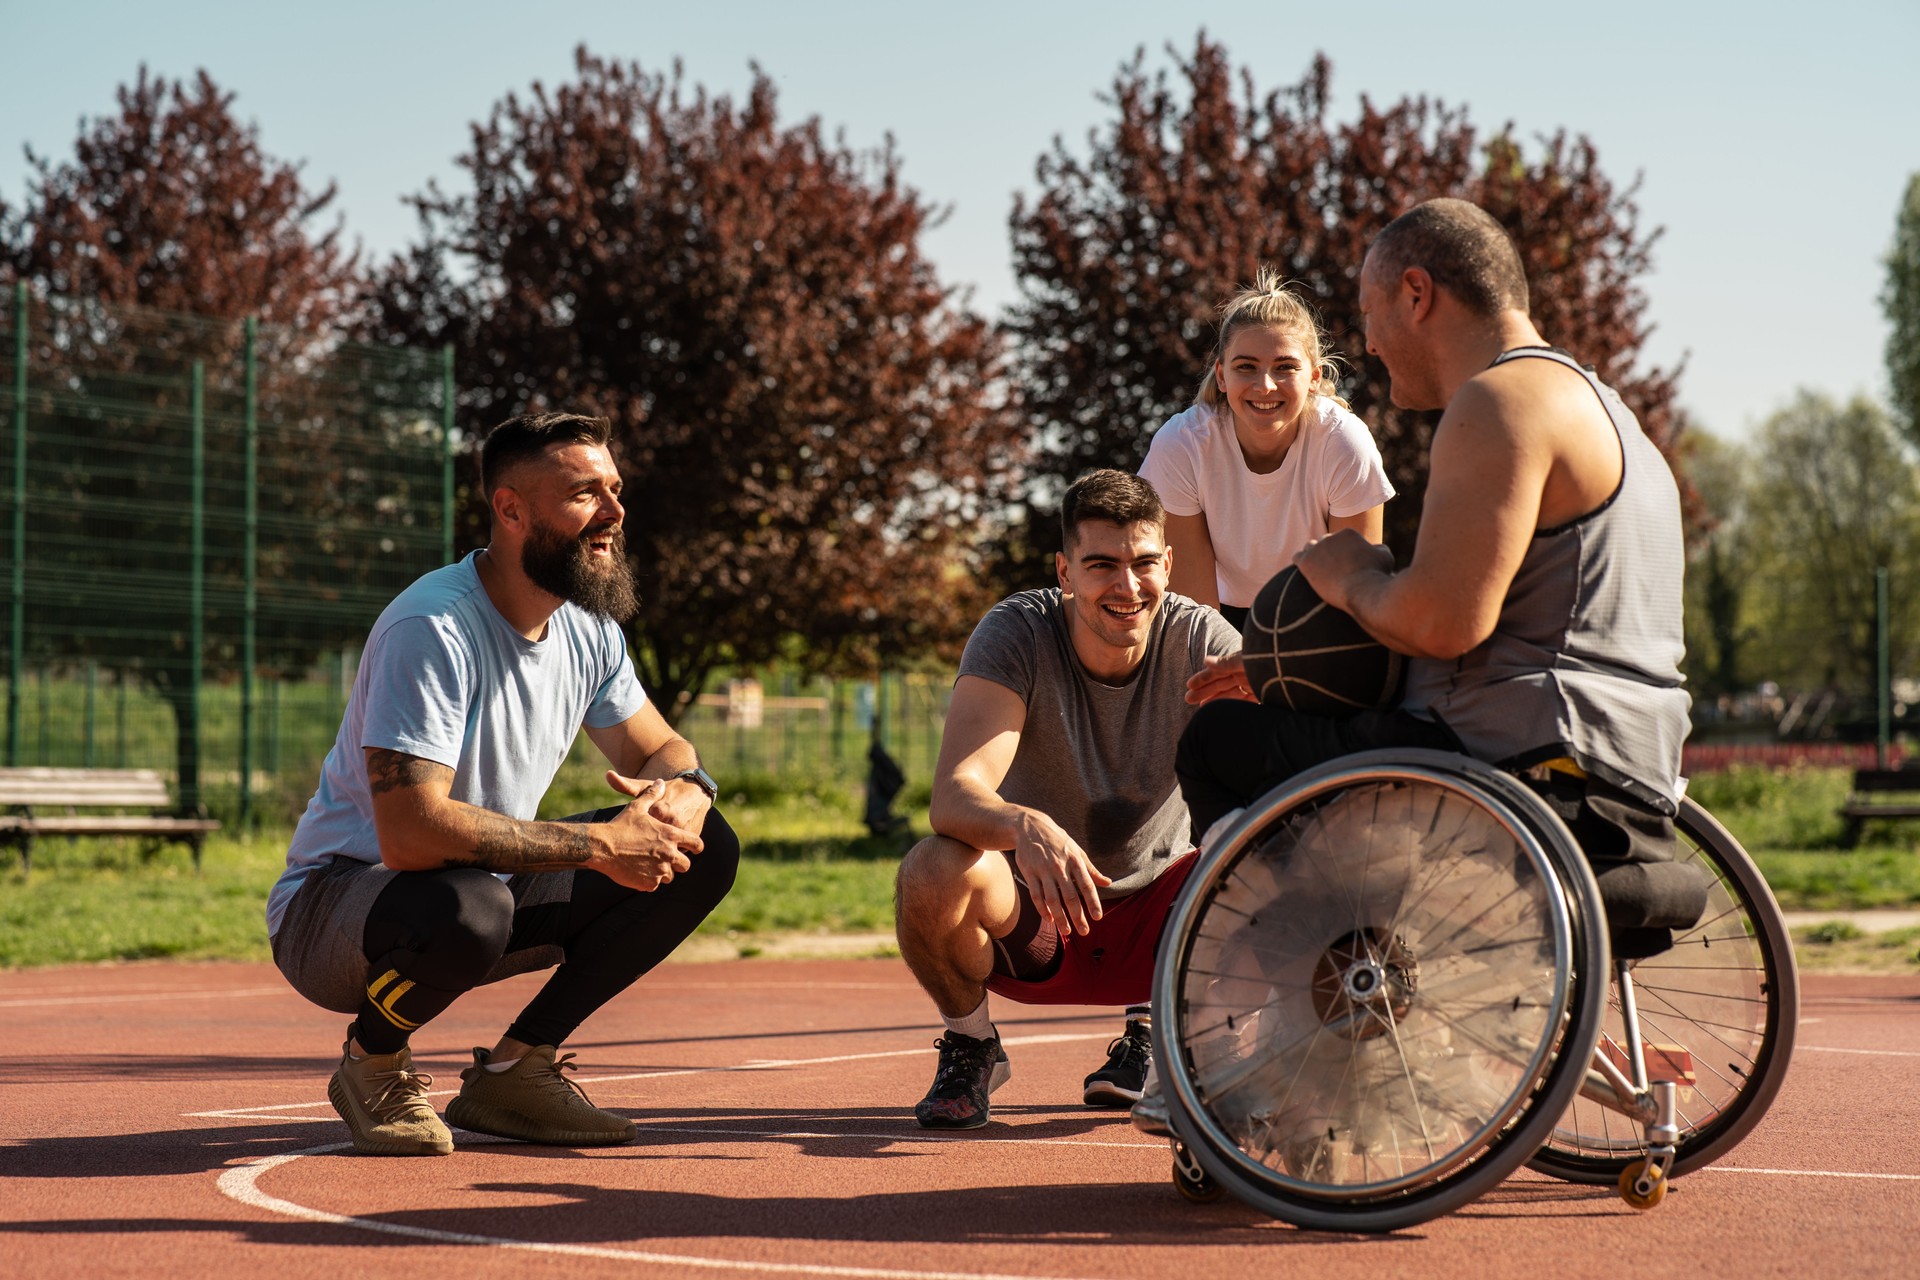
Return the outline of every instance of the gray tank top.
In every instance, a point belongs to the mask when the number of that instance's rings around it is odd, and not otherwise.
[[[1623,461],[1621,485],[1599,509],[1566,525],[1536,532],[1509,589],[1492,636],[1455,661],[1414,659],[1410,664],[1405,709],[1444,722],[1478,758],[1516,769],[1567,756],[1589,772],[1671,814],[1677,806],[1682,745],[1688,732],[1690,699],[1681,684],[1684,549],[1678,488],[1663,457],[1613,390],[1562,351],[1545,347],[1506,351],[1494,363],[1521,358],[1552,359],[1583,375],[1596,392],[1620,439]]]

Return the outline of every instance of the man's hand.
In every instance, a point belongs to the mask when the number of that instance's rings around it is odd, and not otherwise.
[[[1294,558],[1294,562],[1322,601],[1353,615],[1352,593],[1357,581],[1371,575],[1391,575],[1395,567],[1392,552],[1387,548],[1369,541],[1349,528],[1309,542]]]
[[[1206,656],[1201,670],[1188,679],[1184,700],[1191,705],[1201,705],[1219,699],[1233,699],[1247,701],[1258,701],[1251,688],[1241,655],[1236,654],[1225,656]]]
[[[1042,916],[1058,933],[1088,934],[1091,922],[1100,919],[1102,912],[1097,889],[1113,882],[1099,871],[1073,839],[1049,817],[1035,810],[1025,810],[1018,822],[1014,856],[1015,868]]]
[[[638,798],[644,795],[650,798],[646,808],[653,817],[670,824],[696,833],[702,831],[712,803],[705,790],[689,780],[678,778],[648,781],[624,776],[610,769],[605,776],[609,786],[619,793]]]
[[[644,782],[609,772],[609,781],[614,788],[635,798],[610,822],[592,825],[588,830],[605,837],[611,848],[598,852],[588,865],[621,885],[647,893],[670,882],[675,874],[691,869],[691,856],[704,848],[697,826],[689,827],[673,820],[665,794],[669,784],[659,780]]]

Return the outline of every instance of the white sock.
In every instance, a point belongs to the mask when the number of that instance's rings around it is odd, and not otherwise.
[[[988,998],[983,996],[978,1006],[970,1013],[957,1018],[941,1015],[947,1030],[976,1039],[993,1039],[996,1034],[988,1009]]]
[[[490,1060],[485,1066],[486,1071],[496,1073],[503,1073],[513,1068],[523,1058],[518,1057],[508,1060]]]
[[[1127,1024],[1131,1024],[1137,1022],[1151,1028],[1151,1005],[1146,1003],[1127,1006],[1124,1017]]]

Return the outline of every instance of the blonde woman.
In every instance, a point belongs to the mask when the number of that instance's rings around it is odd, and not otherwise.
[[[1166,509],[1166,540],[1174,552],[1168,589],[1219,609],[1238,628],[1257,591],[1311,540],[1351,528],[1377,544],[1383,537],[1383,505],[1394,493],[1369,429],[1334,392],[1335,372],[1318,325],[1307,307],[1271,268],[1262,268],[1255,283],[1224,304],[1215,356],[1192,406],[1158,428],[1139,474],[1155,487]]]

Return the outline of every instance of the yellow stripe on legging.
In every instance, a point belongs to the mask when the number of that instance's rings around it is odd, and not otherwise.
[[[397,1028],[408,1031],[419,1028],[419,1023],[409,1021],[396,1013],[393,1007],[394,1003],[411,989],[414,984],[411,980],[401,980],[389,991],[384,999],[380,999],[380,992],[391,982],[399,978],[397,971],[390,970],[367,988],[368,997],[378,1011]]]

